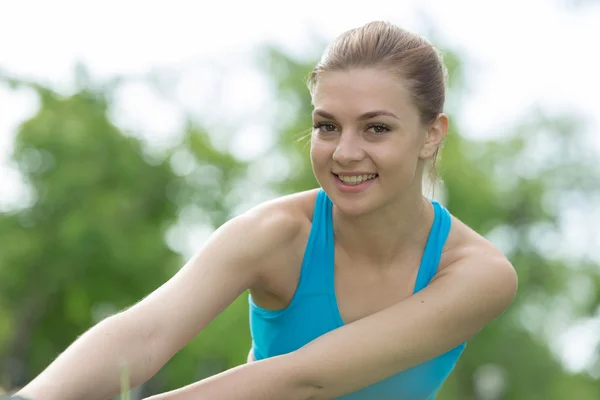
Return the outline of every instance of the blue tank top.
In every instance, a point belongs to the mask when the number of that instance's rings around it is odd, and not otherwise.
[[[249,295],[250,313],[250,326],[254,356],[258,360],[295,351],[321,335],[344,325],[337,303],[334,284],[334,239],[332,219],[332,202],[321,188],[317,194],[310,234],[304,256],[298,285],[290,304],[283,310],[268,310],[258,307]],[[464,343],[444,354],[355,392],[342,396],[337,400],[432,400],[443,383],[452,371],[466,344]],[[437,202],[432,201],[435,212],[434,220],[422,258],[414,290],[414,294],[426,287],[437,271],[442,250],[450,229],[451,219],[447,210]]]

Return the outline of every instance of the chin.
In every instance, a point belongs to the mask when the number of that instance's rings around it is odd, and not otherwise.
[[[324,187],[323,188],[337,209],[343,214],[348,216],[357,217],[368,214],[377,209],[377,197],[375,193],[369,193],[351,194],[339,192],[336,188]]]

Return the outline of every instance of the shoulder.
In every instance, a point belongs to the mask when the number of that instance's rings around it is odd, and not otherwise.
[[[455,216],[451,216],[452,222],[450,231],[442,253],[441,271],[447,269],[462,263],[466,260],[470,260],[475,259],[480,260],[486,260],[493,264],[502,264],[508,268],[509,265],[512,269],[511,263],[497,246],[477,232],[468,226]]]
[[[256,206],[235,218],[238,226],[237,231],[246,238],[252,247],[252,259],[246,264],[254,266],[257,279],[251,288],[256,301],[260,303],[262,291],[279,295],[283,288],[287,288],[290,281],[295,288],[295,277],[299,272],[312,224],[312,218],[317,190],[310,190],[282,196],[265,202]]]
[[[235,241],[240,247],[250,247],[243,252],[245,255],[251,254],[262,262],[267,258],[272,258],[301,246],[301,242],[305,240],[310,230],[315,198],[317,191],[311,190],[282,196],[262,203],[233,218],[218,230],[228,231],[227,239]]]
[[[501,250],[491,242],[469,227],[453,215],[452,220],[452,228],[443,251],[439,271],[434,280],[451,277],[469,287],[476,285],[484,287],[488,289],[494,303],[500,308],[504,308],[514,300],[518,286],[518,277],[515,269],[511,262]]]
[[[286,241],[299,235],[307,225],[311,223],[313,209],[317,191],[311,190],[282,196],[262,203],[254,207],[234,218],[240,224],[253,233],[261,233],[274,240],[279,241]]]

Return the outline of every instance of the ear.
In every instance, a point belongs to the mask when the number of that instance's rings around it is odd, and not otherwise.
[[[439,148],[448,131],[448,118],[446,114],[441,113],[437,116],[435,120],[428,128],[425,140],[421,149],[419,156],[422,159],[428,159],[432,157],[436,152]]]

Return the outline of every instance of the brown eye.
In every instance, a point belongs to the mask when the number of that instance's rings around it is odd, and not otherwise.
[[[382,124],[373,124],[369,126],[369,130],[373,133],[379,135],[390,131],[390,129],[386,126]]]
[[[318,123],[314,125],[314,129],[317,129],[324,132],[332,132],[336,130],[336,129],[335,125],[328,123]]]

